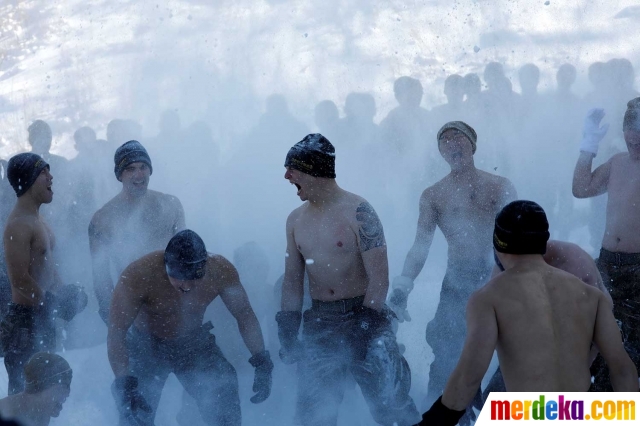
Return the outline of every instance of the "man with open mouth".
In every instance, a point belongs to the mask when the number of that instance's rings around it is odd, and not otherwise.
[[[297,194],[304,203],[289,215],[286,226],[287,247],[284,278],[282,286],[282,311],[277,312],[278,332],[281,345],[280,356],[284,363],[298,363],[298,375],[296,421],[305,426],[336,426],[339,406],[345,391],[346,379],[349,372],[359,385],[376,422],[385,425],[413,425],[420,417],[410,396],[410,368],[398,348],[390,317],[394,314],[384,304],[388,288],[388,265],[386,244],[382,225],[374,209],[365,199],[340,188],[335,180],[335,148],[325,137],[319,134],[310,134],[292,148],[286,156],[284,177],[297,188]],[[302,314],[304,273],[308,275],[312,307]],[[303,322],[302,341],[297,335]]]
[[[203,323],[204,314],[208,306],[219,296],[237,322],[240,334],[252,355],[248,362],[255,368],[252,403],[260,403],[267,399],[271,390],[273,365],[269,352],[265,350],[261,328],[234,266],[224,257],[207,253],[203,240],[193,231],[185,230],[176,234],[169,242],[165,250],[154,251],[131,263],[123,272],[113,293],[108,339],[108,357],[116,378],[112,389],[120,415],[120,426],[152,425],[165,381],[170,373],[175,374],[187,392],[195,401],[205,424],[215,426],[241,426],[240,404],[236,371],[221,352],[211,331],[212,322]]]
[[[68,321],[85,308],[88,298],[83,289],[74,285],[62,285],[54,260],[55,236],[40,214],[41,204],[49,204],[53,201],[52,179],[49,165],[42,157],[33,153],[20,153],[11,158],[7,170],[7,177],[18,198],[15,206],[8,219],[4,232],[4,246],[12,297],[8,312],[0,324],[0,342],[9,379],[9,394],[16,394],[24,390],[24,366],[31,356],[40,351],[54,351],[56,346],[55,319],[59,318]]]
[[[437,134],[438,147],[442,156],[451,168],[451,172],[434,185],[424,190],[419,202],[419,216],[414,244],[407,254],[401,276],[395,277],[388,304],[396,313],[400,322],[411,320],[407,308],[407,299],[414,286],[414,281],[420,273],[427,259],[436,228],[440,228],[448,244],[448,263],[440,294],[440,300],[433,320],[427,325],[426,338],[434,353],[434,361],[430,364],[427,403],[432,404],[443,391],[447,380],[454,368],[462,350],[465,336],[465,306],[471,294],[487,282],[490,277],[493,263],[492,236],[494,217],[508,202],[516,198],[516,190],[508,179],[479,170],[475,166],[473,157],[477,146],[477,134],[472,127],[461,121],[454,121],[444,124]],[[477,403],[481,403],[479,393]]]
[[[104,322],[108,324],[109,318],[109,307],[114,286],[111,270],[114,269],[117,277],[128,264],[146,254],[164,248],[170,239],[179,231],[185,228],[184,210],[180,201],[177,197],[148,189],[150,177],[153,172],[151,159],[143,145],[137,141],[131,140],[120,146],[116,151],[114,157],[114,170],[116,178],[122,183],[122,191],[95,213],[89,226],[89,237],[92,260],[94,285],[99,307],[99,313]]]

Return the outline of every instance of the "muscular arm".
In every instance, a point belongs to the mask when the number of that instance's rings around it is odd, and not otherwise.
[[[420,273],[427,259],[430,247],[432,243],[436,228],[437,212],[432,200],[433,196],[428,188],[422,195],[420,201],[420,210],[416,234],[414,242],[406,257],[403,269],[402,275],[415,280]]]
[[[607,191],[608,184],[611,168],[611,159],[597,168],[592,173],[592,165],[594,156],[590,153],[585,152],[581,152],[574,170],[572,189],[574,197],[579,198],[588,198],[603,194]]]
[[[95,291],[99,306],[102,311],[107,312],[114,289],[113,283],[111,279],[110,262],[107,250],[107,245],[99,225],[95,223],[95,216],[89,226],[88,231],[92,264],[92,272]]]
[[[638,371],[625,350],[622,341],[618,327],[612,312],[603,294],[599,293],[598,306],[593,340],[598,347],[609,368],[611,383],[615,392],[638,392]]]
[[[145,289],[140,287],[140,282],[136,283],[136,276],[127,268],[123,272],[117,285],[113,293],[113,297],[111,302],[107,343],[108,347],[108,356],[111,367],[116,377],[122,377],[129,374],[129,356],[126,344],[126,336],[129,329],[133,323],[144,303],[145,297]]]
[[[367,202],[363,202],[357,207],[356,212],[357,239],[365,271],[367,275],[368,283],[363,306],[380,311],[384,304],[389,286],[387,248],[382,224],[377,214],[371,205]]]
[[[282,285],[282,294],[281,307],[282,311],[302,311],[304,291],[304,281],[305,263],[303,257],[297,248],[295,241],[293,229],[296,213],[294,212],[287,218],[286,231],[287,246],[285,260],[285,272]]]
[[[474,293],[469,300],[467,307],[467,335],[461,356],[457,365],[447,383],[441,402],[448,408],[459,411],[465,410],[472,400],[479,388],[482,380],[488,368],[496,346],[498,337],[498,326],[493,307],[482,293]]]
[[[9,278],[11,284],[12,292],[17,292],[22,300],[26,304],[34,306],[44,300],[44,293],[36,281],[30,274],[29,269],[31,261],[31,242],[33,235],[33,228],[26,224],[19,222],[12,222],[6,228],[3,236],[5,252],[5,256]]]
[[[251,306],[245,290],[240,282],[239,276],[234,266],[225,259],[222,263],[220,277],[218,281],[222,287],[220,294],[222,301],[236,320],[238,325],[239,331],[245,344],[253,356],[254,355],[264,351],[264,343],[261,328],[256,316]]]

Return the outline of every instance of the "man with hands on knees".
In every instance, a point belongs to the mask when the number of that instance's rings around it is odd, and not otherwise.
[[[83,289],[75,285],[62,285],[53,256],[55,245],[55,236],[39,213],[41,205],[51,203],[53,199],[53,178],[48,164],[38,155],[31,153],[22,153],[11,158],[8,164],[7,177],[18,198],[16,204],[7,221],[3,238],[12,299],[7,314],[0,324],[0,342],[9,379],[9,395],[24,391],[24,365],[35,352],[53,352],[56,347],[55,318],[70,321],[86,307],[88,299]]]
[[[640,98],[635,98],[628,102],[622,128],[628,152],[614,155],[606,162],[592,171],[593,160],[597,154],[600,141],[604,138],[608,128],[607,124],[600,126],[605,111],[601,109],[591,109],[585,120],[583,138],[580,145],[581,152],[574,171],[572,191],[575,197],[581,198],[593,197],[608,193],[605,231],[599,256],[596,262],[604,283],[613,298],[613,312],[621,327],[625,348],[630,355],[636,367],[640,367],[640,289],[638,283],[640,276],[640,213],[638,206],[640,202]],[[608,382],[605,369],[601,368],[595,374],[595,384],[598,390],[610,390],[611,386]]]
[[[592,342],[596,344],[610,368],[614,391],[638,392],[638,372],[624,349],[610,303],[602,291],[586,284],[572,274],[550,266],[543,258],[549,236],[547,219],[543,209],[534,202],[521,200],[508,204],[495,219],[494,246],[496,257],[505,270],[472,295],[467,306],[467,335],[462,353],[442,395],[423,416],[419,426],[455,426],[476,393],[490,363],[493,353],[496,348],[507,392],[586,392],[592,383],[589,368]]]
[[[406,426],[414,423],[420,417],[409,394],[411,380],[409,366],[399,351],[390,319],[393,314],[384,304],[388,286],[388,265],[385,239],[382,225],[373,207],[364,199],[340,188],[335,181],[335,148],[325,137],[319,134],[310,134],[291,148],[285,160],[285,177],[297,190],[297,194],[304,203],[290,214],[286,223],[287,248],[282,293],[282,311],[276,315],[281,345],[280,356],[284,363],[298,363],[298,375],[296,421],[305,426],[329,426],[337,424],[338,409],[344,395],[347,373],[351,374],[360,387],[374,419],[378,424]],[[305,269],[308,276],[312,308],[302,313]],[[302,339],[298,340],[298,332],[303,322]]]
[[[255,369],[252,403],[260,403],[267,399],[271,390],[273,364],[265,348],[259,324],[234,266],[222,256],[207,253],[204,243],[196,233],[189,229],[176,234],[169,242],[165,250],[151,252],[129,265],[123,272],[115,288],[110,310],[108,344],[109,361],[116,377],[112,389],[120,414],[120,425],[152,425],[162,389],[169,373],[174,373],[185,389],[195,399],[203,420],[208,425],[240,426],[241,422],[237,375],[235,369],[225,358],[215,341],[215,337],[210,331],[213,327],[210,322],[202,324],[205,310],[218,295],[237,321],[241,336],[252,355],[249,361]]]

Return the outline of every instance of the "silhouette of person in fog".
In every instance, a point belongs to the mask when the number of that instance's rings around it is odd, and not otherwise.
[[[412,151],[415,146],[420,143],[427,130],[428,120],[428,113],[426,109],[420,107],[423,95],[423,88],[419,80],[406,76],[397,79],[394,84],[394,93],[395,97],[398,102],[398,106],[389,112],[387,116],[380,124],[384,142],[389,144],[394,147],[397,152],[404,155]]]
[[[323,100],[316,105],[314,111],[314,120],[319,131],[331,140],[338,138],[340,118],[338,109],[335,103],[330,100]]]
[[[465,92],[464,78],[456,73],[447,77],[444,84],[444,93],[447,99],[447,103],[442,105],[437,106],[432,109],[433,120],[436,125],[440,125],[448,121],[462,119],[462,109]]]
[[[28,128],[28,141],[32,149],[32,152],[41,156],[54,170],[58,171],[58,175],[64,169],[68,162],[66,158],[50,153],[50,151],[52,144],[52,131],[49,125],[44,120],[35,120]]]
[[[572,64],[565,63],[559,67],[556,76],[557,87],[554,101],[576,106],[579,101],[578,97],[573,93],[571,89],[576,80],[577,74],[576,68]]]
[[[522,66],[519,70],[518,74],[521,91],[521,103],[522,113],[528,115],[535,114],[536,109],[540,106],[539,103],[540,101],[538,93],[538,87],[540,79],[540,70],[536,65],[529,63]]]

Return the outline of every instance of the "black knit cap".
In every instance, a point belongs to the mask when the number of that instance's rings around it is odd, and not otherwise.
[[[502,253],[522,255],[527,254],[546,254],[546,244],[550,236],[548,231],[549,227],[548,221],[545,213],[541,206],[534,202],[523,200],[519,200],[510,203],[502,209],[496,217],[493,240],[494,247],[497,251]]]
[[[187,229],[179,232],[170,240],[165,250],[164,257],[166,271],[169,276],[181,280],[192,280],[201,279],[205,274],[208,255],[204,242],[196,232]]]
[[[30,152],[14,155],[9,161],[7,168],[7,177],[10,184],[16,193],[18,198],[28,191],[40,174],[46,168],[50,168],[49,164],[39,155]]]
[[[114,161],[115,165],[114,170],[117,179],[120,180],[120,177],[124,169],[129,165],[136,162],[141,162],[146,163],[150,170],[151,175],[153,171],[151,160],[146,150],[141,143],[135,140],[130,140],[119,147],[116,151],[114,157]]]
[[[319,133],[308,135],[289,150],[284,165],[289,168],[297,170],[315,177],[336,179],[335,168],[335,149],[329,140]]]

